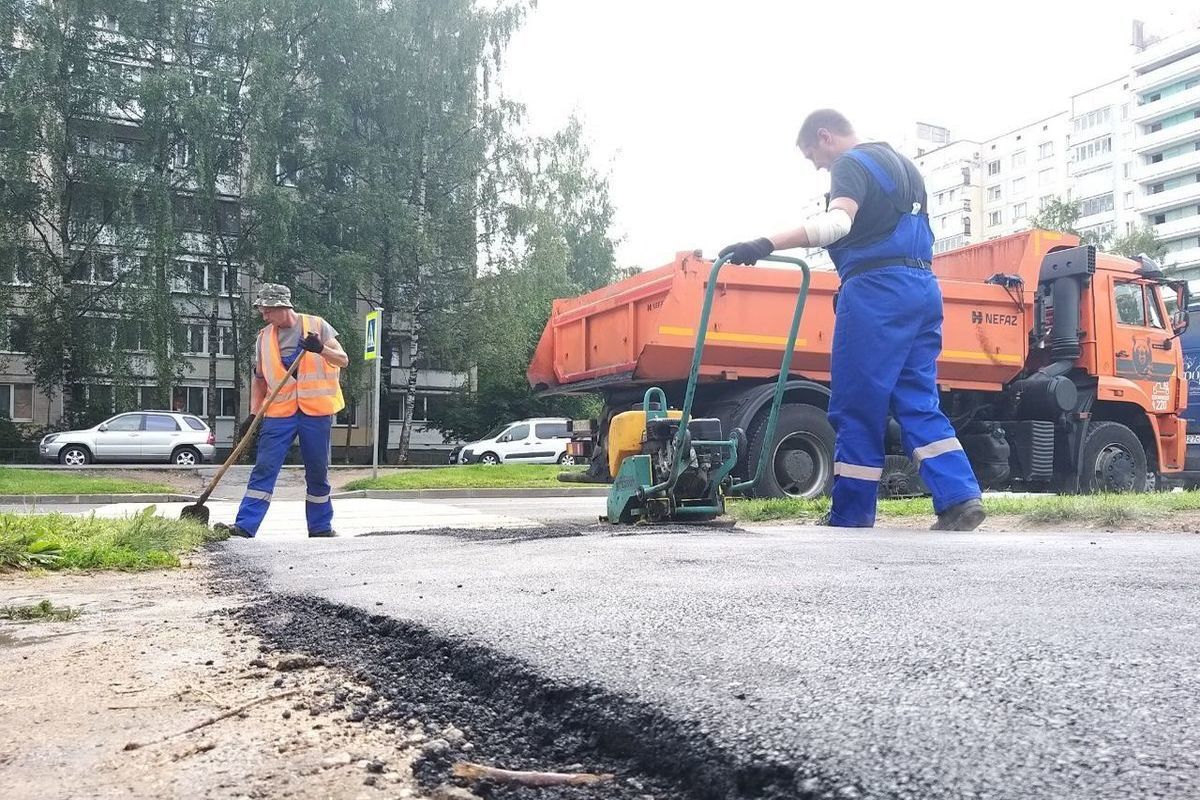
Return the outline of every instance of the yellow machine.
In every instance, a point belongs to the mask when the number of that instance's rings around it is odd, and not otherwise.
[[[610,474],[615,476],[619,472],[621,463],[628,457],[642,453],[645,440],[647,415],[645,410],[633,410],[614,415],[610,421],[607,456]],[[667,410],[665,417],[674,420],[681,419],[682,410]]]

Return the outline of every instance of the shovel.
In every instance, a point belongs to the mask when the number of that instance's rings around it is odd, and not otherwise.
[[[180,519],[197,521],[207,526],[210,516],[210,511],[205,504],[227,470],[244,452],[260,424],[264,412],[272,403],[287,381],[294,376],[303,355],[303,351],[294,360],[285,375],[275,387],[260,408],[259,413],[254,416],[249,427],[195,504],[187,505],[181,510]]]

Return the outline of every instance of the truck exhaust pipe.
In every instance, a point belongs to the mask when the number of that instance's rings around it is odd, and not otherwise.
[[[1013,384],[1019,393],[1019,409],[1022,416],[1028,418],[1050,418],[1074,410],[1078,397],[1077,387],[1066,375],[1074,366],[1082,352],[1080,341],[1080,311],[1083,288],[1089,283],[1096,268],[1096,252],[1093,246],[1084,245],[1050,252],[1043,258],[1039,278],[1039,292],[1047,286],[1053,311],[1049,348],[1051,361],[1032,375]]]

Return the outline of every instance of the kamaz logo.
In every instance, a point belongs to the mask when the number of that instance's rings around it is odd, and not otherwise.
[[[971,318],[972,324],[980,325],[981,324],[1013,326],[1018,324],[1016,315],[986,313],[976,310],[971,312]]]

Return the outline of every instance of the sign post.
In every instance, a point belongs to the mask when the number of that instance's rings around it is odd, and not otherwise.
[[[378,477],[380,411],[381,379],[381,360],[379,356],[380,340],[380,310],[375,310],[368,313],[365,318],[364,349],[364,361],[375,361],[373,416],[372,470],[373,479]]]

